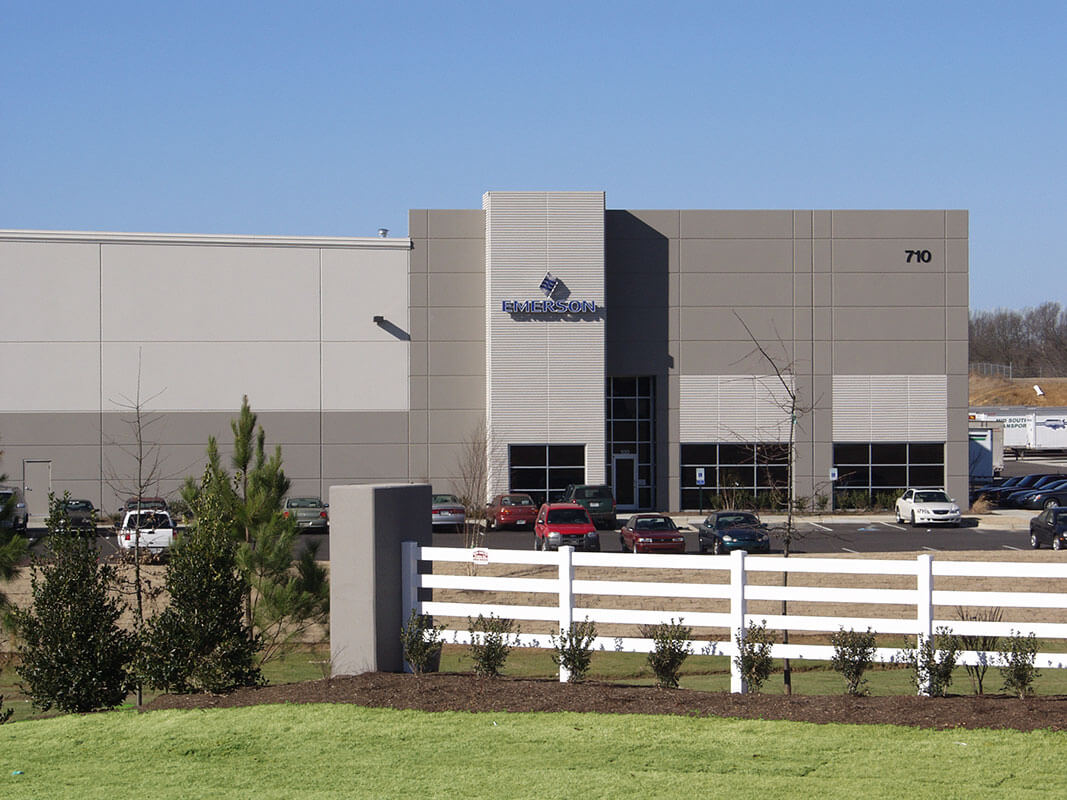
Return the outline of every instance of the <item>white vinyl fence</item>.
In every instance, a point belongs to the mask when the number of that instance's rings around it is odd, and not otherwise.
[[[556,632],[587,619],[598,624],[652,625],[682,620],[688,627],[724,629],[732,633],[726,641],[692,640],[694,654],[731,656],[731,692],[746,691],[733,658],[738,652],[732,637],[751,622],[765,623],[768,630],[832,633],[841,629],[888,634],[915,634],[927,639],[942,626],[961,636],[1002,636],[1033,634],[1041,640],[1067,639],[1067,622],[1000,622],[935,618],[935,607],[965,607],[971,609],[1067,609],[1067,592],[937,589],[934,581],[944,578],[979,579],[995,578],[1025,580],[1029,586],[1067,587],[1067,563],[936,561],[928,553],[911,560],[891,560],[765,556],[749,557],[741,550],[726,556],[598,553],[576,552],[569,546],[553,552],[431,547],[402,543],[404,619],[414,610],[421,614],[465,619],[492,615],[519,621],[547,621]],[[759,585],[749,582],[749,575],[762,572],[795,574],[904,576],[914,587],[904,589],[787,585]],[[657,598],[668,605],[671,598],[728,600],[728,611],[654,610],[575,606],[575,597]],[[546,595],[552,605],[506,605],[481,602],[448,602],[419,599],[420,589]],[[419,570],[419,562],[477,565],[514,565],[518,568],[556,566],[554,577],[516,577],[469,574],[437,574]],[[854,606],[847,616],[748,613],[747,603],[753,600],[845,604]],[[635,569],[728,572],[727,582],[648,582],[612,579]],[[774,658],[830,660],[834,651],[831,645],[774,644]],[[627,652],[650,652],[654,645],[649,638],[598,636],[594,649]],[[915,607],[915,616],[881,617],[861,616],[862,604]],[[1035,666],[1045,668],[1067,668],[1067,653],[1041,652]],[[958,664],[995,664],[996,652],[963,651]],[[520,646],[550,647],[546,634],[520,633]],[[874,660],[884,662],[900,661],[900,648],[877,648]],[[446,642],[470,643],[469,630],[446,629]],[[595,567],[595,578],[575,579],[575,567]],[[568,676],[561,668],[560,681]]]

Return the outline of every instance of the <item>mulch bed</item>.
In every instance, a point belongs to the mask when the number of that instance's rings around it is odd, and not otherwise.
[[[306,682],[240,690],[228,695],[162,695],[146,706],[146,710],[238,707],[282,703],[347,703],[361,706],[434,711],[503,712],[580,712],[654,714],[801,721],[817,723],[891,724],[929,728],[1001,728],[1027,731],[1036,729],[1067,730],[1067,696],[1045,696],[1023,699],[994,695],[933,698],[910,696],[849,697],[844,695],[745,695],[677,689],[673,690],[590,681],[580,684],[564,684],[547,679],[481,678],[468,674],[437,673],[419,676],[391,673],[368,673]]]

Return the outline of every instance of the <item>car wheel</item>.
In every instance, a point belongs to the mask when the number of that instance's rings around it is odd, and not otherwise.
[[[1040,548],[1040,543],[1038,538],[1036,534],[1032,532],[1030,536],[1030,544],[1032,548],[1036,550]]]
[[[1047,509],[1058,507],[1059,504],[1057,499],[1050,497],[1044,503],[1044,508]]]
[[[895,510],[896,523],[903,524],[905,521],[901,515],[898,506]]]
[[[915,528],[919,526],[918,525],[916,519],[915,513],[914,510],[911,514],[911,519],[910,521],[911,527]]]
[[[1062,542],[1061,538],[1057,534],[1052,540],[1052,549],[1059,552],[1062,548]]]
[[[715,538],[713,541],[712,551],[714,555],[721,555],[723,551],[723,545],[720,539]]]

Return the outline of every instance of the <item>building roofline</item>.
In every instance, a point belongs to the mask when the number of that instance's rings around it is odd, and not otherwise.
[[[299,236],[223,235],[176,233],[149,233],[73,231],[21,230],[0,230],[0,241],[19,241],[112,244],[160,244],[183,245],[297,247],[338,248],[411,249],[411,238]]]

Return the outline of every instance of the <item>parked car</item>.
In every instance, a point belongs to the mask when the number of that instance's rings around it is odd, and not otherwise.
[[[606,485],[568,485],[560,502],[578,504],[585,508],[593,522],[599,528],[610,530],[616,530],[617,524],[615,502],[611,488]]]
[[[909,489],[896,501],[895,508],[896,522],[901,523],[909,522],[914,527],[927,524],[949,524],[958,526],[961,520],[960,507],[942,489]]]
[[[1013,495],[1008,498],[1013,507],[1036,510],[1047,508],[1052,508],[1063,505],[1067,505],[1067,479],[1050,483],[1038,489],[1025,492],[1018,496]]]
[[[1037,549],[1044,545],[1049,545],[1055,550],[1065,549],[1067,545],[1064,541],[1067,536],[1067,508],[1047,508],[1029,521],[1031,548]]]
[[[538,508],[530,495],[519,493],[496,495],[487,505],[486,514],[487,528],[492,529],[515,528],[528,529],[532,528],[537,516]]]
[[[579,550],[600,551],[599,536],[587,510],[579,505],[571,503],[547,503],[540,507],[534,524],[535,542],[535,550],[557,550],[560,546],[569,545]]]
[[[666,552],[671,553],[685,553],[685,537],[670,516],[650,512],[631,516],[620,530],[620,543],[623,550],[638,553]]]
[[[1020,477],[1016,482],[1009,484],[1010,479],[1006,480],[998,487],[984,491],[980,496],[993,503],[1000,504],[1003,499],[1015,492],[1025,489],[1037,488],[1052,480],[1059,479],[1063,476],[1041,473],[1033,473]]]
[[[28,525],[28,511],[20,490],[16,487],[0,486],[0,509],[10,506],[10,513],[0,520],[0,527],[11,529],[17,531],[26,532]]]
[[[96,530],[96,510],[91,501],[83,499],[70,499],[60,502],[68,517],[72,529],[85,531]]]
[[[307,532],[328,533],[329,529],[328,505],[317,497],[292,497],[284,499],[283,508],[283,516],[294,519],[300,532]]]
[[[175,532],[173,522],[168,512],[163,510],[143,510],[139,513],[135,510],[125,513],[122,524],[117,534],[117,544],[122,549],[129,550],[134,549],[139,545],[140,549],[155,553],[161,553],[173,545]]]
[[[457,496],[451,494],[433,494],[432,499],[432,529],[444,528],[449,526],[458,531],[465,523],[465,508]]]
[[[711,552],[716,555],[737,550],[765,553],[770,553],[770,538],[765,526],[755,513],[743,511],[719,511],[708,515],[698,526],[699,552],[704,553]]]

